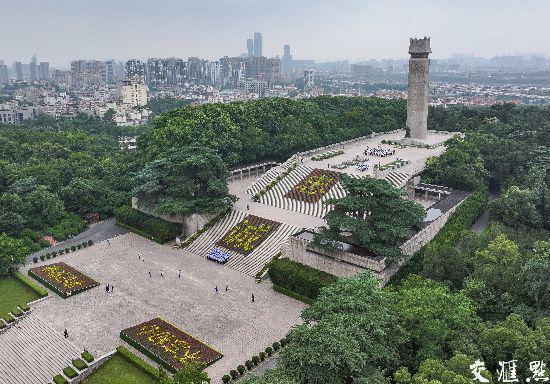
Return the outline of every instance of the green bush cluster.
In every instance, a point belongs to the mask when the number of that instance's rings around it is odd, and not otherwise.
[[[173,223],[141,212],[129,206],[122,206],[114,211],[115,216],[119,225],[133,232],[148,238],[154,241],[162,244],[172,239],[181,234],[182,230],[182,225],[177,223]]]
[[[20,271],[14,270],[11,273],[14,278],[15,278],[27,286],[41,297],[44,297],[48,295],[48,292],[43,288],[36,284],[24,275],[19,272]],[[28,307],[28,304],[24,306]]]
[[[72,246],[69,248],[61,249],[57,251],[50,252],[40,256],[40,260],[42,261],[51,259],[52,257],[56,257],[67,253],[85,248],[93,244],[93,240],[88,240],[76,245],[77,246]],[[37,263],[39,259],[37,256],[33,257],[33,263]]]
[[[278,175],[275,179],[270,182],[263,188],[257,193],[253,196],[252,200],[257,203],[264,194],[265,194],[289,174],[296,168],[298,164],[297,163],[293,163],[292,165],[288,167],[285,171]]]
[[[82,371],[88,367],[88,364],[81,359],[79,358],[72,360],[73,367],[74,365],[78,371]]]
[[[86,350],[81,353],[81,356],[88,364],[93,362],[94,361],[94,357]]]
[[[327,152],[314,156],[312,156],[311,159],[315,161],[320,161],[337,156],[342,154],[345,152],[342,150],[334,150],[332,151]]]
[[[54,376],[53,380],[55,384],[68,384],[68,382],[66,378],[60,374]]]
[[[64,368],[63,369],[63,373],[68,377],[72,379],[78,376],[77,372],[76,372],[72,367],[68,366]]]
[[[337,280],[336,276],[330,274],[293,261],[286,258],[281,258],[270,261],[268,274],[275,287],[280,287],[296,293],[309,299],[314,300],[318,296],[319,292],[323,287],[327,286]]]

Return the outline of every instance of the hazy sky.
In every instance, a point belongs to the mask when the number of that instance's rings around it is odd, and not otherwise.
[[[226,55],[238,55],[246,51],[245,40],[256,31],[263,33],[263,51],[266,56],[281,55],[285,43],[291,44],[294,59],[309,58],[320,60],[406,57],[409,36],[431,36],[433,57],[447,57],[456,52],[464,52],[486,57],[519,52],[544,52],[550,54],[550,0],[263,0],[0,0],[0,58],[10,64],[15,60],[28,62],[32,54],[59,67],[68,65],[71,60],[88,58],[121,60],[130,58],[198,56],[211,59]]]

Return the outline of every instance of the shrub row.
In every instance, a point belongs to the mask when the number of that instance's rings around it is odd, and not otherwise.
[[[65,377],[60,374],[55,376],[54,376],[53,380],[55,384],[68,384],[68,382],[65,378]]]
[[[244,375],[247,371],[251,371],[254,367],[258,365],[275,352],[286,346],[289,343],[285,337],[278,342],[275,342],[257,355],[253,356],[251,359],[246,361],[243,365],[239,365],[236,370],[232,370],[227,374],[222,377],[222,382],[226,384],[230,382],[238,379],[239,377]]]
[[[33,263],[37,263],[39,259],[42,261],[53,258],[51,257],[56,257],[60,255],[67,254],[67,253],[82,249],[92,245],[93,241],[92,240],[88,240],[76,245],[75,245],[62,249],[41,255],[40,257],[33,257]]]
[[[124,332],[120,331],[120,338],[124,341],[149,358],[163,367],[163,368],[172,373],[176,373],[176,369],[169,364],[169,363],[146,348],[131,338],[127,336]]]
[[[297,163],[293,163],[292,165],[288,167],[285,171],[278,175],[275,179],[270,182],[263,188],[260,191],[254,195],[252,199],[254,202],[258,202],[262,196],[275,186],[277,183],[283,179],[289,174],[296,168],[298,164]]]
[[[186,239],[185,240],[182,244],[183,249],[184,248],[188,246],[195,240],[204,232],[212,227],[226,215],[231,209],[230,207],[229,209],[225,210],[221,213],[212,219],[199,230],[191,236]]]
[[[39,296],[42,298],[43,297],[48,296],[48,292],[43,288],[36,284],[27,277],[16,270],[12,270],[11,272],[12,276],[27,286],[32,290]],[[24,306],[28,307],[28,304]]]
[[[80,358],[72,360],[73,367],[74,366],[78,371],[82,371],[88,367],[88,364],[85,362]]]
[[[86,350],[81,353],[81,357],[89,364],[93,362],[94,361],[94,357],[87,351]]]
[[[286,290],[283,293],[290,291],[294,293],[304,297],[311,300],[315,300],[318,295],[321,288],[327,286],[336,281],[337,277],[325,272],[291,260],[287,258],[281,258],[273,260],[269,264],[269,269],[268,273],[273,285]]]
[[[162,244],[172,239],[181,234],[182,230],[182,224],[169,222],[160,218],[147,214],[132,208],[131,206],[123,206],[116,209],[114,213],[117,220],[117,224],[137,234]]]
[[[486,209],[488,201],[488,192],[484,189],[479,189],[470,194],[459,206],[434,238],[424,247],[420,250],[398,271],[391,277],[388,285],[394,285],[398,284],[407,276],[412,273],[420,273],[423,268],[423,257],[424,253],[428,247],[437,247],[446,244],[452,244],[465,230],[469,230],[475,222]]]
[[[119,355],[149,375],[153,378],[155,378],[158,371],[139,357],[131,352],[123,346],[120,346],[115,349]]]
[[[78,374],[75,370],[75,369],[69,366],[66,366],[68,367],[63,368],[63,373],[68,377],[71,379],[77,377],[78,375]]]
[[[334,150],[332,151],[331,151],[319,154],[311,157],[311,160],[316,161],[320,161],[337,156],[342,154],[345,152],[342,150]]]

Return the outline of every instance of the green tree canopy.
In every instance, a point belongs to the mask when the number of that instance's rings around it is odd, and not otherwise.
[[[355,382],[361,378],[381,378],[383,370],[395,367],[398,362],[398,347],[403,343],[403,333],[392,315],[387,294],[379,288],[379,283],[369,272],[350,278],[341,278],[335,283],[323,289],[318,299],[302,313],[304,324],[298,326],[289,333],[290,345],[281,352],[279,363],[281,368],[300,383],[309,384],[319,384],[323,383],[342,384]]]
[[[8,236],[3,233],[0,236],[0,275],[4,275],[8,273],[9,267],[25,262],[25,257],[28,252],[28,249],[21,240],[16,239]]]
[[[162,157],[146,165],[144,169],[138,173],[135,179],[135,187],[133,192],[138,198],[154,203],[156,211],[160,213],[179,214],[187,215],[192,214],[209,214],[218,213],[230,207],[236,198],[229,194],[227,184],[228,171],[220,156],[211,149],[197,146],[191,146],[169,151]]]
[[[396,261],[400,256],[399,245],[411,236],[413,227],[421,222],[425,215],[425,209],[418,204],[403,198],[404,192],[394,187],[387,181],[368,177],[356,178],[342,173],[341,182],[347,193],[344,198],[326,200],[326,204],[334,205],[334,209],[327,214],[325,218],[329,228],[322,228],[315,241],[317,245],[337,247],[337,241],[346,241],[363,246],[377,255],[388,257],[390,261]]]

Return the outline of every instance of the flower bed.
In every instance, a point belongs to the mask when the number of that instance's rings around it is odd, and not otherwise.
[[[332,171],[318,169],[314,169],[285,195],[286,197],[305,202],[312,203],[318,202],[340,179],[339,173]]]
[[[256,216],[252,215],[249,215],[222,237],[216,244],[216,245],[241,254],[246,256],[252,252],[274,231],[281,225],[280,223]]]
[[[170,371],[175,372],[181,369],[189,362],[200,362],[206,365],[210,365],[224,356],[217,351],[179,329],[159,318],[156,318],[151,320],[124,330],[120,333],[121,338]]]
[[[99,285],[99,283],[79,271],[64,263],[60,262],[60,263],[51,264],[29,269],[28,274],[51,289],[62,297],[66,298],[90,289]]]

